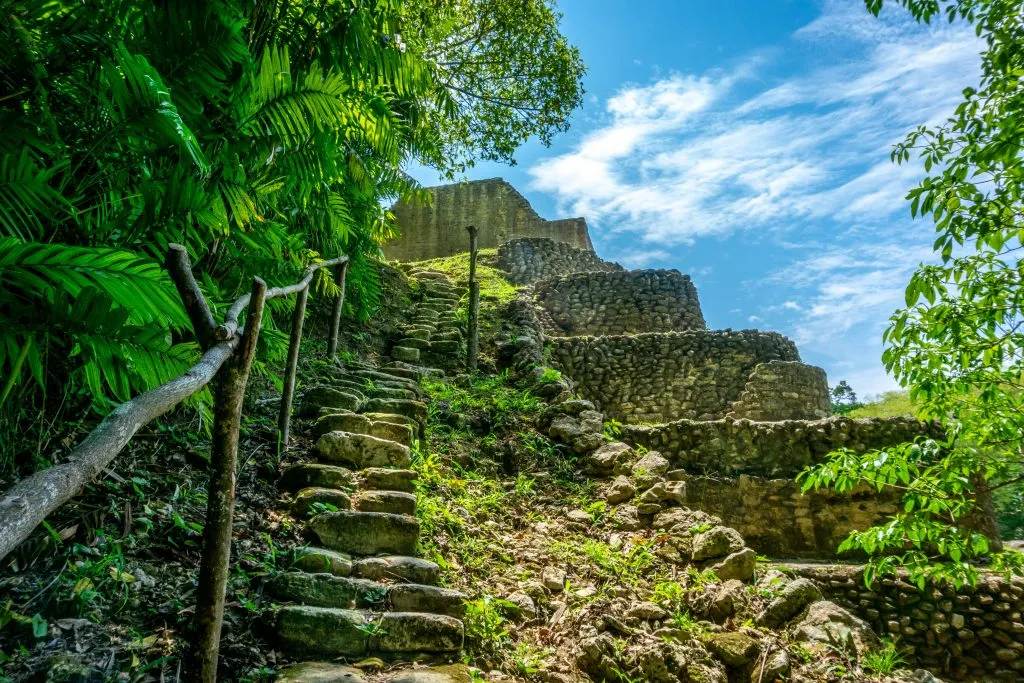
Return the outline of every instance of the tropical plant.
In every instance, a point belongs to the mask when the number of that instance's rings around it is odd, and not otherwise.
[[[208,298],[220,304],[247,290],[253,274],[274,282],[292,281],[307,263],[342,252],[350,253],[351,313],[367,315],[380,293],[374,259],[393,232],[392,217],[382,206],[389,199],[413,197],[418,188],[400,169],[411,157],[429,158],[438,145],[425,124],[428,114],[443,116],[443,92],[434,86],[433,67],[401,45],[402,3],[397,0],[369,0],[243,3],[227,0],[210,2],[106,0],[91,4],[0,0],[0,206],[0,409],[14,419],[15,405],[45,405],[42,397],[71,381],[78,387],[73,408],[91,405],[100,410],[180,373],[199,353],[173,287],[158,265],[171,241],[185,244]],[[274,352],[273,317],[286,314],[289,303],[274,301],[269,310],[267,351]],[[330,294],[334,285],[324,276],[317,288]]]
[[[929,578],[948,578],[958,583],[976,578],[975,561],[987,556],[994,567],[1024,573],[1024,561],[1018,552],[995,552],[994,530],[971,523],[971,517],[992,493],[1021,485],[1024,460],[1024,305],[1022,243],[1024,232],[1024,18],[1017,0],[898,0],[920,22],[939,17],[970,22],[983,39],[980,83],[963,91],[964,98],[951,117],[936,127],[921,126],[893,148],[892,159],[901,165],[918,156],[928,176],[907,194],[912,216],[929,216],[935,223],[937,263],[920,266],[906,288],[906,308],[895,313],[885,334],[884,364],[908,391],[910,400],[922,417],[942,421],[949,438],[944,442],[926,441],[858,455],[845,450],[832,455],[830,460],[804,474],[805,488],[825,486],[845,491],[861,483],[902,493],[904,509],[883,525],[850,536],[843,547],[866,551],[872,558],[868,578],[906,566],[921,585]],[[884,0],[865,0],[870,12],[879,13]]]

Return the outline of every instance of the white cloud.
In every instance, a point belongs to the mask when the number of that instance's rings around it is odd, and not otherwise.
[[[608,259],[619,263],[629,269],[635,269],[649,267],[653,262],[663,261],[670,259],[672,255],[667,251],[658,249],[650,250],[632,250],[611,255]]]
[[[532,188],[552,194],[569,214],[587,216],[599,230],[638,233],[643,240],[665,246],[690,243],[702,237],[761,227],[781,232],[823,220],[854,224],[885,219],[906,210],[903,198],[916,179],[916,166],[899,167],[888,162],[889,147],[917,123],[938,121],[953,110],[963,87],[977,82],[980,42],[968,26],[959,25],[922,28],[909,21],[902,9],[875,20],[857,3],[829,1],[821,17],[794,35],[795,48],[822,49],[843,42],[842,58],[802,75],[771,83],[761,55],[730,70],[698,75],[675,74],[646,85],[627,85],[605,102],[604,122],[586,134],[570,152],[543,159],[531,168]],[[760,91],[752,86],[768,82]]]

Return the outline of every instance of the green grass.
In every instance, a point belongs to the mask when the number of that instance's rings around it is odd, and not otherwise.
[[[477,278],[480,283],[481,293],[481,299],[491,299],[499,304],[506,304],[516,298],[518,293],[518,288],[507,281],[503,272],[495,268],[480,263],[478,257],[477,270]],[[468,281],[469,265],[469,256],[468,251],[452,256],[416,262],[410,265],[415,267],[440,271],[445,274],[454,282],[465,285]],[[479,257],[489,257],[497,254],[497,249],[482,249],[478,251]]]
[[[849,416],[855,418],[909,416],[916,416],[916,410],[910,399],[908,391],[891,391],[884,393],[850,412]]]

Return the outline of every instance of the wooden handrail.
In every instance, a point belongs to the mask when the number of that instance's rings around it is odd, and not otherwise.
[[[195,676],[206,683],[216,681],[218,653],[232,531],[238,440],[243,400],[261,323],[265,300],[298,294],[289,348],[279,424],[281,447],[287,445],[291,407],[306,298],[314,275],[320,268],[333,267],[339,292],[334,301],[328,345],[332,356],[336,351],[348,256],[343,256],[310,265],[301,280],[292,285],[268,289],[263,281],[254,277],[252,291],[234,301],[221,324],[216,326],[211,310],[192,273],[186,248],[172,243],[168,249],[166,264],[204,353],[200,360],[183,374],[116,407],[69,455],[67,461],[23,479],[0,496],[0,560],[20,545],[47,516],[76,495],[88,483],[104,470],[143,426],[172,409],[216,379],[208,504],[196,610],[197,638]],[[251,305],[245,328],[238,327],[239,316]]]

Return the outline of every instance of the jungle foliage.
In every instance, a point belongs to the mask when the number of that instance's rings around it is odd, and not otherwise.
[[[519,1],[537,19],[527,24],[510,23],[508,7],[488,0],[465,0],[428,22],[436,3],[429,0],[266,0],[53,2],[49,0],[0,0],[0,379],[0,422],[11,441],[38,427],[37,454],[50,437],[40,425],[53,425],[64,412],[106,412],[112,405],[181,373],[199,354],[177,295],[160,264],[169,242],[185,244],[206,297],[220,306],[247,290],[254,274],[273,284],[291,283],[310,261],[350,254],[348,314],[365,319],[379,299],[379,244],[396,234],[393,216],[384,207],[398,199],[424,200],[423,194],[403,169],[411,161],[430,164],[449,174],[478,157],[506,156],[531,134],[548,140],[579,100],[582,65],[558,32],[558,17],[545,0]],[[520,38],[541,51],[523,51],[499,101],[477,88],[468,93],[477,61],[489,61]],[[287,321],[289,301],[276,301],[269,308],[258,369],[271,376],[285,342],[273,320]],[[517,103],[551,113],[511,127],[499,121],[495,108]],[[325,274],[314,289],[331,295],[334,286]]]
[[[918,582],[937,577],[970,582],[976,575],[976,560],[986,558],[996,567],[1021,574],[1024,564],[1018,552],[997,553],[986,529],[970,523],[977,494],[992,494],[998,501],[1024,481],[1024,303],[1022,245],[1024,222],[1024,17],[1016,0],[899,0],[917,21],[969,21],[983,40],[980,84],[963,89],[963,100],[951,117],[936,127],[920,126],[893,148],[892,160],[903,165],[919,158],[927,175],[908,195],[912,215],[934,221],[936,263],[920,266],[906,288],[906,308],[895,313],[885,334],[884,364],[909,392],[909,399],[921,417],[943,421],[949,437],[945,443],[925,442],[859,455],[843,450],[826,463],[804,474],[805,487],[825,486],[844,491],[860,483],[902,491],[905,509],[881,526],[851,536],[843,546],[864,550],[873,558],[868,577],[906,566]],[[866,0],[869,11],[879,13],[883,0]]]

